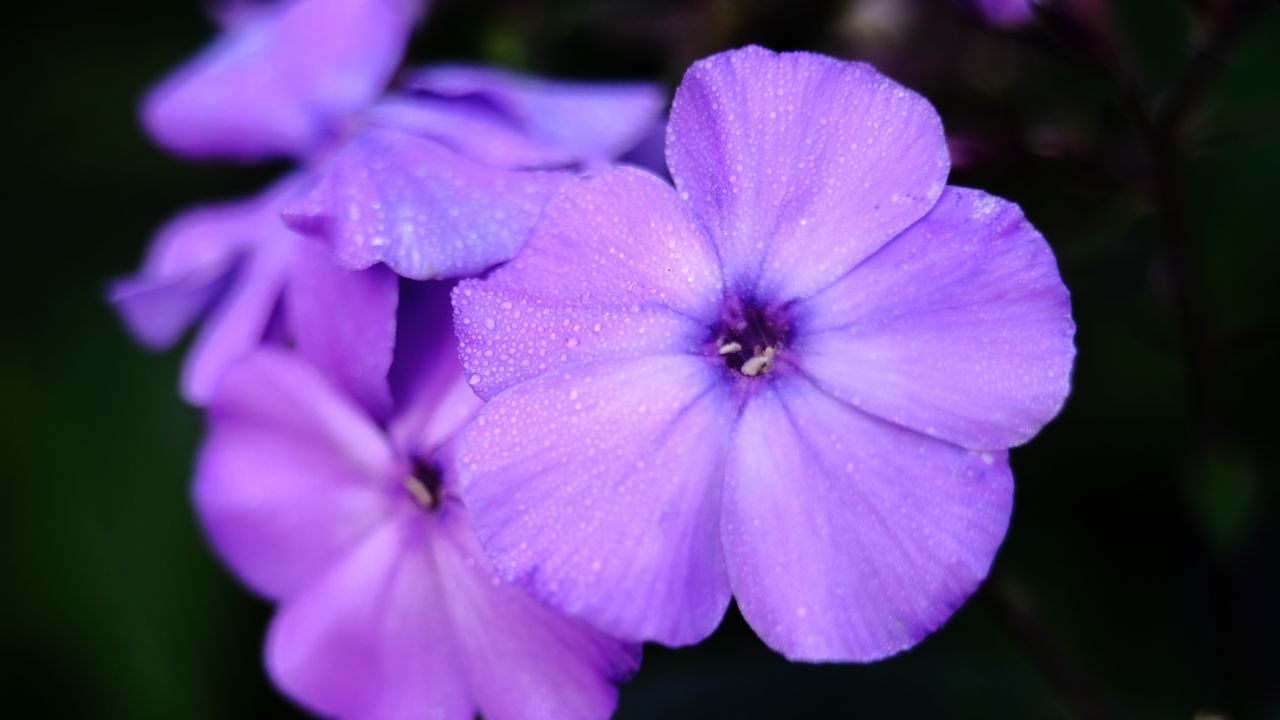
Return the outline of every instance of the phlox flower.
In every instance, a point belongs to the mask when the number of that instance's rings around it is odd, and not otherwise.
[[[236,2],[226,12],[224,36],[149,93],[142,114],[156,142],[185,156],[254,160],[278,156],[294,157],[303,165],[255,198],[195,208],[170,222],[157,236],[139,274],[114,283],[108,294],[130,328],[149,347],[167,348],[203,316],[208,318],[183,369],[182,392],[191,403],[203,404],[228,364],[270,338],[307,344],[308,329],[294,321],[311,307],[295,286],[306,286],[322,308],[353,292],[394,299],[394,278],[383,269],[359,278],[324,261],[331,248],[303,241],[281,221],[287,211],[298,230],[327,237],[334,228],[332,249],[346,270],[363,269],[380,260],[415,278],[453,277],[480,271],[513,255],[552,194],[574,169],[612,159],[640,140],[665,102],[657,87],[646,83],[565,83],[474,67],[448,65],[408,71],[405,83],[383,94],[424,4],[413,0],[282,0],[267,5]],[[390,401],[376,380],[387,368],[360,368],[359,378],[350,376],[366,346],[390,346],[388,328],[355,327],[332,351],[347,358],[329,370],[379,415]],[[331,198],[340,204],[334,217]]]
[[[717,626],[732,596],[761,639],[790,658],[811,661],[868,661],[908,648],[944,622],[985,578],[1010,521],[1013,487],[1007,449],[1030,439],[1063,406],[1074,354],[1070,302],[1050,248],[1015,205],[977,190],[946,186],[949,164],[941,121],[929,102],[866,66],[806,53],[777,54],[753,47],[716,55],[692,66],[676,93],[668,128],[667,158],[675,188],[639,169],[614,169],[573,181],[551,202],[520,255],[484,278],[463,280],[454,291],[455,321],[468,382],[487,403],[460,439],[459,476],[478,536],[500,573],[549,604],[619,637],[681,645],[701,640]]]
[[[462,379],[449,325],[447,289],[415,284],[404,292],[391,384],[395,410],[381,421],[314,362],[316,351],[259,348],[229,366],[208,404],[209,430],[199,460],[194,496],[199,515],[217,551],[245,583],[280,606],[268,633],[265,658],[273,682],[298,703],[325,716],[374,720],[429,718],[471,720],[478,712],[491,719],[593,720],[607,718],[616,704],[617,684],[633,673],[640,660],[639,646],[618,642],[584,624],[556,614],[519,589],[502,582],[482,554],[457,493],[453,436],[480,404]],[[347,313],[376,325],[397,324],[382,308],[366,306]]]

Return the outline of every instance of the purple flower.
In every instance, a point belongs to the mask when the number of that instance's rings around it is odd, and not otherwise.
[[[335,124],[331,105],[302,102],[297,95],[271,93],[239,111],[232,107],[204,108],[194,100],[231,93],[245,78],[219,70],[226,62],[200,61],[156,90],[147,112],[164,107],[185,152],[253,157],[270,154],[260,142],[275,142],[267,125],[279,116],[312,111],[314,128],[329,128],[298,139],[290,151],[311,158],[312,168],[290,175],[256,199],[190,210],[160,233],[140,274],[115,283],[109,293],[132,330],[150,347],[168,347],[205,312],[210,318],[186,364],[182,385],[186,399],[203,404],[226,365],[258,345],[273,326],[286,341],[307,342],[292,320],[312,306],[297,302],[280,303],[295,281],[310,285],[326,306],[372,282],[317,261],[294,267],[300,253],[315,255],[323,245],[303,243],[280,219],[288,210],[297,229],[334,239],[337,260],[348,269],[364,269],[380,260],[412,278],[443,278],[475,273],[514,255],[546,202],[569,174],[537,168],[576,168],[608,160],[637,142],[661,110],[664,97],[648,83],[598,84],[560,83],[487,69],[447,66],[414,71],[409,86],[366,108],[343,102],[344,122]],[[277,55],[311,44],[322,20],[284,3],[261,11],[272,29],[253,54],[234,52],[236,73],[275,78]],[[308,72],[288,76],[300,83],[298,93],[322,92],[324,73],[341,72],[321,52]],[[385,410],[385,391],[369,386],[356,393],[377,413]],[[355,37],[368,29],[357,23],[350,29],[335,24],[327,33],[351,32],[350,47],[365,47]],[[343,355],[356,359],[366,338],[356,333]],[[370,71],[360,73],[369,88],[384,81]],[[158,139],[173,147],[173,138],[152,121]],[[339,0],[310,0],[305,7],[333,5]],[[378,0],[378,6],[402,8],[403,3]],[[203,122],[187,122],[183,113],[201,115]],[[335,365],[336,378],[355,365]],[[223,44],[242,42],[234,31]]]
[[[462,490],[482,543],[501,574],[553,605],[619,637],[677,645],[697,642],[716,627],[732,595],[758,635],[789,658],[813,661],[877,659],[909,647],[943,623],[984,578],[1007,528],[1013,495],[1006,448],[1026,441],[1057,413],[1067,393],[1074,351],[1069,299],[1049,247],[1013,204],[981,192],[945,186],[949,167],[941,121],[927,101],[866,66],[806,53],[776,54],[752,46],[697,62],[677,91],[668,129],[667,156],[676,189],[637,169],[617,169],[573,182],[550,204],[521,255],[483,280],[464,280],[454,292],[455,317],[467,379],[487,404],[460,440]]]
[[[224,34],[203,52],[171,75],[149,94],[143,106],[143,120],[153,139],[172,152],[187,156],[255,160],[279,157],[304,157],[335,136],[354,113],[367,107],[380,96],[399,64],[414,24],[424,9],[424,0],[277,0],[267,5],[238,0],[224,18]]]
[[[641,141],[661,113],[665,97],[650,83],[581,83],[554,81],[477,67],[437,66],[410,73],[404,88],[368,112],[363,129],[322,164],[318,186],[285,213],[293,228],[331,241],[339,264],[354,270],[383,262],[403,276],[420,280],[472,275],[514,256],[550,198],[571,175],[566,171],[592,167],[613,159]]]
[[[391,377],[397,407],[387,420],[381,423],[332,379],[298,354],[262,348],[229,368],[209,404],[210,432],[199,460],[195,496],[199,514],[216,549],[248,585],[281,605],[268,634],[266,660],[272,679],[288,695],[317,713],[348,718],[474,718],[605,718],[613,711],[619,683],[637,668],[640,650],[553,612],[516,587],[503,584],[481,552],[456,490],[452,436],[480,404],[462,380],[448,322],[446,289],[418,287],[409,291],[400,315],[403,328]],[[379,325],[396,322],[383,308],[365,305],[349,310],[349,316]]]

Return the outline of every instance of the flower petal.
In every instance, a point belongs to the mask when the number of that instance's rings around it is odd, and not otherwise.
[[[420,718],[472,720],[476,709],[444,599],[446,582],[427,547],[427,527],[418,513],[412,512],[382,526],[303,593],[286,604],[272,623],[266,651],[269,672],[278,686],[307,707],[326,716],[367,720],[416,720]]]
[[[505,170],[475,162],[431,140],[383,127],[368,127],[334,154],[321,170],[322,179],[308,196],[286,212],[286,219],[296,230],[332,241],[339,264],[349,269],[363,269],[381,261],[403,276],[416,279],[434,279],[473,274],[511,258],[519,250],[547,202],[569,175],[565,173]]]
[[[721,249],[728,283],[738,290],[778,304],[810,294],[826,286],[929,210],[943,189],[950,166],[940,118],[928,101],[863,64],[839,61],[811,53],[776,54],[755,46],[714,55],[693,65],[677,90],[668,127],[668,160],[676,185]]]
[[[720,369],[694,357],[668,355],[590,363],[562,373],[549,373],[513,387],[489,401],[461,436],[458,462],[463,494],[482,544],[503,577],[522,586],[548,604],[620,638],[683,645],[705,638],[718,623],[730,600],[717,533],[724,446],[733,408],[721,384]]]
[[[462,427],[474,417],[482,403],[465,380],[457,349],[457,341],[452,328],[450,297],[451,283],[402,281],[402,301],[399,313],[395,357],[391,373],[392,387],[396,402],[396,412],[388,431],[398,446],[421,458],[429,458],[455,437]]]
[[[275,599],[289,596],[385,518],[389,508],[386,488],[399,465],[378,427],[313,369],[296,357],[274,350],[260,350],[229,369],[209,406],[210,431],[200,455],[195,488],[195,503],[212,543],[241,578],[254,589]]]
[[[745,619],[768,644],[794,661],[873,661],[911,646],[941,625],[975,589],[986,574],[1007,528],[1012,502],[1012,478],[1004,453],[979,454],[888,424],[840,403],[797,376],[780,377],[748,404],[735,435],[724,499],[723,541],[734,593]]]
[[[230,365],[261,345],[284,291],[299,238],[285,234],[265,239],[257,244],[248,255],[225,296],[205,321],[182,367],[181,388],[184,397],[193,404],[202,405],[207,402],[217,383]]]
[[[640,664],[640,647],[619,642],[584,624],[556,613],[513,585],[502,583],[483,554],[461,503],[444,508],[432,545],[439,574],[448,580],[445,593],[459,645],[463,647],[472,689],[484,717],[494,720],[600,720],[611,716],[617,700],[617,684],[628,678]]]
[[[403,86],[419,95],[416,101],[431,105],[433,100],[454,119],[433,124],[432,135],[470,157],[504,167],[526,167],[604,162],[617,157],[638,143],[664,108],[667,99],[659,84],[642,82],[590,82],[555,80],[479,66],[435,65],[409,73]],[[514,143],[508,132],[524,139],[524,143]]]
[[[108,295],[131,331],[147,346],[158,349],[173,345],[185,330],[202,314],[223,290],[242,256],[265,238],[292,233],[279,220],[280,204],[296,186],[297,178],[291,175],[254,198],[195,207],[175,217],[156,233],[141,269],[137,274],[113,283]]]
[[[716,320],[720,299],[718,260],[694,220],[669,186],[645,171],[624,167],[574,181],[550,204],[521,254],[483,280],[463,280],[454,292],[455,320],[463,363],[476,393],[487,399],[518,382],[563,367],[605,358],[634,357],[666,351],[693,351],[709,339],[709,325]]]
[[[250,160],[307,154],[331,134],[350,114],[369,105],[381,92],[398,65],[420,6],[415,0],[285,0],[242,19],[204,51],[159,84],[144,102],[143,120],[154,140],[174,153],[196,157],[227,157]]]
[[[286,291],[286,308],[290,330],[297,350],[359,403],[375,418],[385,418],[390,411],[392,403],[388,374],[391,365],[396,332],[396,309],[398,298],[398,278],[386,268],[376,267],[361,271],[350,271],[336,266],[328,246],[313,242],[300,242],[297,255],[293,261]]]
[[[950,187],[931,213],[831,287],[800,305],[795,357],[820,386],[849,403],[888,420],[969,448],[1001,449],[1026,441],[1059,411],[1068,392],[1074,352],[1070,300],[1049,247],[1014,204],[978,191]]]

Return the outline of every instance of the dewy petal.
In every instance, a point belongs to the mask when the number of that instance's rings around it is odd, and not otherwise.
[[[469,114],[459,113],[458,119],[502,118],[501,125],[515,130],[543,152],[525,157],[501,154],[516,149],[505,143],[489,143],[492,122],[440,124],[436,131],[448,139],[441,140],[476,158],[502,166],[588,163],[612,160],[639,142],[665,107],[666,97],[659,84],[642,82],[590,82],[555,80],[484,67],[459,65],[435,65],[409,73],[403,86],[424,96],[423,101],[435,98]]]
[[[415,279],[435,279],[474,274],[513,257],[520,248],[549,199],[569,176],[565,173],[504,170],[473,161],[431,140],[386,127],[370,126],[348,142],[321,169],[322,178],[309,195],[286,212],[286,219],[296,230],[325,238],[333,244],[338,262],[349,269],[363,269],[381,261],[403,276]]]
[[[109,297],[132,332],[145,344],[154,348],[169,347],[202,314],[225,287],[228,279],[241,256],[266,237],[290,233],[279,220],[280,203],[296,186],[297,178],[290,176],[259,195],[249,199],[197,207],[178,215],[157,232],[140,271],[131,277],[116,281],[109,290]]]
[[[716,55],[692,65],[676,93],[668,129],[668,161],[677,186],[721,249],[727,280],[736,290],[779,304],[811,294],[827,285],[928,211],[943,190],[950,165],[940,119],[928,101],[865,65],[808,53],[776,54],[755,46]]]
[[[422,4],[417,0],[284,0],[245,19],[154,89],[144,103],[143,120],[153,138],[167,149],[187,156],[250,159],[305,155],[332,134],[340,122],[371,103],[381,93],[397,67]]]
[[[491,720],[602,720],[611,716],[617,700],[617,684],[629,677],[639,665],[641,648],[616,641],[583,623],[566,618],[543,605],[517,587],[501,582],[483,553],[460,503],[444,509],[438,533],[431,538],[439,574],[448,580],[445,593],[459,645],[463,647],[471,687],[483,716]]]
[[[428,529],[419,514],[412,510],[398,520],[385,524],[311,586],[284,606],[271,625],[266,652],[269,672],[278,686],[305,706],[325,716],[366,720],[471,720],[477,712],[443,596],[450,579],[442,576],[426,546]]]
[[[734,410],[718,368],[691,356],[666,355],[583,364],[569,371],[546,374],[513,387],[488,402],[460,438],[458,467],[464,496],[480,540],[502,576],[531,591],[536,597],[617,637],[682,645],[700,641],[715,628],[730,601],[718,534],[724,450]]]
[[[255,590],[273,598],[287,598],[386,518],[389,508],[387,486],[392,486],[399,463],[378,428],[333,386],[302,360],[278,350],[260,350],[229,368],[209,406],[210,431],[200,456],[194,493],[197,509],[214,546],[240,577]]]
[[[673,190],[652,174],[633,168],[620,168],[573,180],[547,208],[522,253],[484,280],[463,280],[454,292],[455,320],[463,363],[476,393],[487,399],[513,384],[562,367],[604,358],[636,357],[665,351],[686,352],[709,340],[709,327],[718,317],[720,299],[719,266],[711,246]]]
[[[361,271],[350,271],[337,266],[327,245],[306,241],[298,243],[298,252],[291,266],[285,300],[289,328],[297,350],[354,398],[375,418],[384,418],[390,413],[392,402],[388,378],[395,343],[398,278],[386,268],[376,267]]]
[[[931,213],[839,281],[797,309],[799,331],[794,356],[819,385],[853,405],[891,421],[972,449],[1001,449],[1026,441],[1059,411],[1068,392],[1074,351],[1069,295],[1059,275],[1051,249],[1014,204],[972,189],[949,188]]]
[[[799,376],[782,377],[751,399],[736,430],[724,494],[723,542],[735,597],[746,620],[767,644],[795,661],[871,661],[910,647],[939,626],[962,604],[986,575],[1007,528],[1014,489],[1005,453],[975,453],[889,424],[835,401]]]
[[[181,389],[184,397],[193,404],[201,405],[207,402],[217,383],[230,365],[261,345],[284,290],[300,238],[286,234],[263,239],[252,249],[225,296],[205,321],[182,368]]]

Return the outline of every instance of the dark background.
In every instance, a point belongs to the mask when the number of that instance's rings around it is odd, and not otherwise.
[[[1010,33],[988,30],[958,2],[915,0],[643,2],[639,0],[441,0],[414,45],[413,58],[481,60],[571,77],[656,76],[674,85],[689,61],[749,42],[870,60],[936,102],[964,160],[952,183],[981,187],[1019,202],[1054,247],[1074,299],[1079,351],[1074,392],[1060,418],[1013,456],[1018,488],[1013,524],[988,583],[940,632],[906,654],[874,665],[790,666],[759,643],[734,612],[704,646],[676,652],[652,647],[637,678],[622,693],[619,717],[1113,718],[1280,718],[1280,526],[1277,522],[1277,409],[1280,405],[1280,231],[1280,18],[1274,3],[1113,1],[1106,26],[1047,16],[1040,26]],[[197,0],[125,0],[93,3],[22,3],[10,9],[5,57],[5,325],[0,370],[5,465],[0,526],[3,543],[3,701],[10,717],[202,718],[294,716],[297,712],[270,687],[261,668],[260,643],[270,609],[238,587],[207,550],[193,519],[186,485],[202,422],[175,394],[180,351],[152,357],[133,345],[102,300],[105,281],[132,270],[157,224],[189,203],[250,193],[280,169],[183,164],[150,146],[136,125],[136,104],[147,86],[202,45],[214,32]]]

